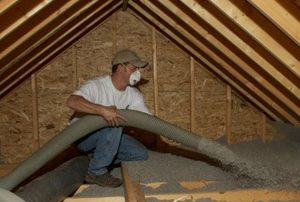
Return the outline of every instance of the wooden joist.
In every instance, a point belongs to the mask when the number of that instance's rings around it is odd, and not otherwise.
[[[124,192],[125,197],[123,196],[88,197],[87,196],[81,197],[76,195],[81,192],[85,189],[89,187],[89,185],[83,185],[78,189],[74,195],[76,197],[70,197],[64,200],[64,202],[104,202],[108,201],[113,202],[119,202],[123,201],[130,202],[143,202],[150,198],[160,200],[174,200],[172,201],[188,200],[195,201],[201,199],[208,199],[216,201],[246,202],[257,201],[267,202],[272,200],[289,201],[298,200],[300,197],[300,191],[295,189],[283,189],[277,190],[266,188],[254,188],[238,189],[222,191],[199,191],[204,188],[210,184],[224,183],[224,181],[212,180],[181,181],[177,182],[183,189],[188,190],[185,192],[175,193],[163,193],[157,194],[153,193],[144,193],[142,190],[142,186],[146,187],[150,187],[154,190],[159,190],[162,185],[165,187],[172,184],[170,182],[164,181],[160,182],[156,182],[140,183],[132,180],[129,171],[128,164],[122,163],[121,167],[123,180]],[[192,191],[197,189],[198,191]]]
[[[174,41],[175,41],[183,48],[189,52],[193,55],[200,61],[199,65],[204,68],[210,69],[213,71],[231,85],[257,105],[260,108],[264,111],[271,117],[276,120],[279,120],[278,116],[274,114],[274,112],[270,110],[259,102],[259,101],[245,90],[239,85],[233,79],[222,72],[221,70],[205,57],[202,55],[200,51],[191,46],[186,42],[189,41],[179,37],[160,21],[160,19],[156,18],[154,12],[152,14],[148,11],[143,10],[146,9],[139,4],[141,3],[137,3],[133,2],[131,4],[134,10],[141,15],[150,22],[156,25],[157,28]]]

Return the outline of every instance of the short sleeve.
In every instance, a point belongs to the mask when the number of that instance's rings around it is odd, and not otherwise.
[[[137,90],[136,93],[136,95],[133,102],[129,107],[128,109],[129,109],[140,111],[148,114],[152,114],[151,113],[145,103],[143,95]]]
[[[84,97],[85,99],[91,102],[95,103],[96,98],[95,97],[97,89],[96,85],[95,83],[91,81],[88,81],[80,87],[77,91],[73,92],[73,95],[76,95]]]

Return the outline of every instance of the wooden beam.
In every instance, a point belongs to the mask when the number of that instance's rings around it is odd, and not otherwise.
[[[281,201],[295,201],[299,200],[300,196],[300,191],[292,189],[290,190],[282,190],[260,189],[243,189],[239,190],[230,190],[222,192],[218,191],[212,192],[198,192],[176,193],[154,194],[147,194],[145,198],[154,198],[158,200],[174,201],[174,200],[182,198],[182,200],[187,199],[195,201],[199,199],[203,199],[208,198],[214,201],[219,201],[242,202],[240,201],[246,202],[259,201],[266,202],[275,200],[276,201],[280,200]]]
[[[153,72],[153,78],[154,102],[154,115],[157,116],[159,115],[159,111],[158,94],[158,86],[157,69],[157,50],[156,35],[156,31],[154,27],[152,27],[152,48]]]
[[[186,30],[173,19],[171,18],[163,12],[155,5],[152,2],[144,0],[141,0],[141,2],[164,19],[169,25],[173,27],[177,30],[189,40],[198,47],[207,55],[219,64],[224,69],[229,73],[239,80],[240,80],[240,82],[246,86],[249,91],[251,91],[267,102],[278,112],[296,126],[298,124],[298,120],[290,114],[287,112],[280,106],[267,96],[266,96],[264,92],[263,92],[254,85],[238,71],[235,69],[217,54],[200,41]]]
[[[78,81],[77,63],[77,49],[75,44],[73,45],[72,46],[72,79],[73,77],[72,82],[72,87],[74,91],[77,89]]]
[[[158,28],[162,30],[164,34],[165,34],[172,39],[182,46],[185,49],[192,54],[206,65],[210,69],[215,73],[217,74],[226,81],[232,86],[233,86],[241,93],[254,103],[261,109],[266,112],[269,116],[276,120],[280,119],[271,111],[254,98],[253,96],[248,93],[239,85],[235,82],[229,77],[225,74],[217,67],[208,60],[202,55],[201,55],[199,51],[187,44],[187,40],[176,35],[166,27],[162,24],[162,19],[157,20],[157,18],[153,18],[154,14],[150,14],[147,12],[135,2],[131,2],[131,6],[145,18],[149,20],[151,23],[155,24]]]
[[[193,57],[191,55],[190,60],[190,92],[191,90],[190,97],[190,130],[191,132],[195,132],[195,103],[196,99],[195,92],[195,62]]]
[[[33,125],[33,136],[35,140],[38,140],[38,147],[40,147],[39,134],[39,126],[38,109],[38,98],[37,85],[36,74],[32,74],[31,77],[32,96],[32,105],[33,115],[32,119]]]
[[[145,198],[144,193],[143,194],[140,185],[137,183],[132,181],[130,178],[127,164],[126,163],[122,163],[121,166],[123,181],[124,190],[125,194],[125,201],[128,202],[145,202]]]
[[[122,9],[122,11],[126,11],[128,7],[128,4],[129,0],[123,0]]]
[[[231,139],[232,133],[231,127],[232,119],[231,121],[232,113],[232,94],[231,87],[228,85],[227,84],[226,91],[226,134],[227,144],[232,144],[232,137]]]
[[[21,36],[15,35],[19,37],[17,39],[11,38],[12,43],[8,42],[7,46],[1,48],[5,48],[0,54],[0,65],[5,68],[1,68],[0,73],[4,71],[9,68],[9,65],[13,63],[17,60],[24,55],[28,53],[31,48],[37,46],[44,40],[48,38],[53,32],[55,32],[62,26],[66,23],[73,17],[79,14],[73,14],[69,19],[65,19],[65,21],[56,27],[52,27],[46,33],[38,35],[39,32],[52,24],[56,20],[62,16],[78,2],[81,2],[77,0],[73,0],[75,1],[70,1],[58,10],[53,13],[46,18],[37,25],[30,30],[20,30]],[[80,14],[83,9],[87,8],[90,4],[81,4],[86,6],[81,10],[77,10]],[[26,42],[28,44],[22,46]],[[30,43],[27,42],[30,41]]]
[[[92,12],[86,14],[86,16],[82,19],[81,19],[71,26],[73,18],[69,18],[63,25],[54,30],[50,33],[48,34],[47,38],[40,42],[30,49],[29,49],[23,53],[24,57],[23,58],[19,58],[18,62],[25,58],[25,56],[30,53],[34,56],[32,56],[28,57],[28,60],[22,61],[19,67],[19,64],[16,69],[10,74],[6,76],[1,80],[0,79],[0,84],[1,86],[5,82],[11,78],[28,64],[46,51],[49,47],[62,39],[75,30],[91,17],[96,16],[95,13],[99,12],[102,9],[110,3],[113,1],[111,0],[110,0],[100,6],[99,4],[96,9]],[[42,45],[42,41],[48,44],[47,46],[43,47],[42,46],[43,51],[41,50],[33,55],[32,53],[34,49]],[[80,16],[84,10],[84,8],[79,13],[75,14],[75,17],[79,18]],[[11,64],[12,65],[16,65],[16,62]],[[63,31],[59,34],[56,34],[60,31]],[[58,35],[60,35],[57,37],[53,37],[53,36]],[[86,6],[91,6],[91,4],[86,4],[88,5]],[[82,33],[82,31],[78,31],[78,33]],[[14,69],[15,68],[9,67],[10,69]],[[63,46],[64,42],[60,45]],[[69,39],[65,40],[69,42]],[[52,41],[50,39],[52,37]],[[0,89],[1,91],[2,93],[2,89]],[[51,52],[49,55],[52,54]],[[16,79],[20,79],[20,76],[19,78]]]
[[[299,46],[300,46],[300,33],[299,29],[300,25],[299,18],[300,20],[299,9],[290,1],[282,1],[275,0],[271,1],[255,0],[246,0],[250,3],[257,9],[265,16],[274,24],[280,29],[289,37]],[[297,17],[295,16],[293,15],[297,15]],[[292,11],[292,13],[289,12]]]
[[[0,15],[2,15],[4,13],[9,9],[15,5],[17,5],[15,4],[19,1],[17,0],[1,0],[0,3]]]
[[[207,51],[208,55],[212,55],[219,56],[217,61],[222,61],[226,69],[226,66],[232,68],[233,66],[224,59],[229,59],[236,64],[234,70],[234,71],[239,72],[245,72],[246,75],[240,74],[235,74],[236,78],[248,82],[248,85],[255,86],[256,92],[260,92],[263,99],[268,99],[272,101],[281,111],[288,115],[289,112],[285,109],[288,108],[298,116],[300,116],[300,107],[295,103],[290,100],[284,93],[280,91],[274,86],[266,79],[257,72],[247,63],[238,55],[231,50],[231,48],[226,46],[221,40],[217,38],[213,35],[208,32],[211,32],[202,26],[176,6],[173,1],[156,0],[162,5],[176,15],[188,25],[193,30],[201,35],[208,45],[212,45],[215,49],[219,50],[220,55],[211,48]],[[268,94],[272,94],[281,101],[281,105],[274,101]],[[176,20],[170,22],[184,31],[184,27],[176,25]],[[260,84],[261,88],[255,84],[257,83]],[[281,107],[285,104],[286,108]],[[224,54],[221,58],[221,54]],[[256,82],[252,82],[253,79]],[[205,44],[202,45],[205,46]]]
[[[0,18],[1,23],[0,26],[0,34],[8,28],[11,27],[15,27],[22,22],[27,19],[31,17],[33,13],[38,11],[42,8],[39,7],[43,7],[43,0],[32,0],[30,1],[26,1],[10,2],[13,4],[7,5],[10,7],[6,7],[4,12],[1,13]]]
[[[231,30],[224,22],[215,17],[213,11],[209,11],[207,8],[209,5],[207,1],[201,1],[201,2],[194,0],[179,0],[196,14],[196,15],[209,24],[218,32],[234,44],[238,49],[244,53],[250,58],[255,59],[255,61],[259,66],[262,69],[266,72],[279,83],[283,85],[285,88],[287,90],[299,99],[300,99],[300,90],[295,83],[291,82],[289,78],[284,75],[277,69],[267,60],[258,52],[253,48],[245,41],[240,38],[240,34],[241,35],[245,33],[236,33]]]
[[[0,33],[0,42],[3,44],[0,48],[0,60],[2,60],[4,56],[14,49],[23,42],[27,39],[34,33],[38,30],[46,23],[44,19],[48,19],[48,15],[53,16],[53,12],[61,12],[55,10],[59,9],[61,6],[65,7],[69,4],[72,4],[69,2],[66,6],[61,2],[58,4],[51,3],[50,0],[48,4],[41,3],[31,10],[24,16],[12,24]]]
[[[266,115],[263,113],[261,113],[262,120],[261,121],[261,134],[262,142],[265,143],[266,143],[267,139],[266,141]]]
[[[73,40],[86,33],[87,30],[92,30],[90,29],[95,27],[101,20],[103,18],[107,15],[113,10],[114,10],[120,6],[120,3],[115,4],[110,7],[110,9],[104,12],[101,10],[108,4],[113,2],[113,0],[105,3],[101,6],[98,6],[97,10],[88,14],[88,16],[81,20],[79,24],[70,28],[68,27],[62,33],[56,33],[51,40],[47,40],[47,45],[44,45],[32,51],[28,57],[30,59],[24,58],[25,62],[20,61],[21,65],[17,65],[18,69],[14,73],[7,75],[13,78],[15,74],[19,74],[18,77],[11,80],[7,80],[10,82],[3,83],[2,86],[0,84],[0,97],[7,93],[5,92],[9,89],[14,85],[27,76],[37,68],[44,64],[47,61],[55,55],[62,49],[64,49],[66,45],[69,45]],[[81,31],[77,31],[81,25]],[[35,61],[39,61],[33,64],[31,63]],[[22,71],[21,75],[18,73]],[[88,21],[88,25],[86,24]]]
[[[300,79],[300,67],[299,54],[297,59],[294,54],[299,53],[299,49],[297,45],[286,39],[285,35],[279,31],[255,9],[243,1],[238,1],[226,0],[228,1],[220,0],[209,0],[212,4],[222,12],[241,28],[247,32],[251,36],[275,57],[280,61],[292,72]],[[277,42],[281,40],[281,43]]]
[[[62,202],[125,202],[125,201],[124,197],[120,196],[113,196],[109,197],[92,197],[76,198],[71,198],[71,197],[64,199],[64,201]]]

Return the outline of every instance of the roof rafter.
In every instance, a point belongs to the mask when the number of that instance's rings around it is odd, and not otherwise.
[[[300,109],[289,99],[281,92],[276,88],[267,80],[259,74],[247,63],[237,55],[231,51],[230,47],[228,47],[217,38],[210,33],[214,33],[206,29],[196,22],[190,17],[181,10],[174,5],[174,2],[171,1],[157,0],[159,2],[167,9],[168,9],[177,16],[180,16],[180,18],[196,32],[200,34],[209,44],[214,46],[216,49],[220,50],[220,52],[225,54],[224,56],[229,58],[235,63],[237,68],[234,68],[239,72],[243,72],[243,71],[247,74],[242,76],[246,79],[251,83],[256,86],[259,84],[264,88],[265,88],[264,93],[266,97],[270,97],[265,92],[273,94],[282,101],[283,105],[291,107],[291,110],[300,115]],[[251,77],[256,81],[256,85],[248,78]],[[237,77],[238,79],[241,77]]]
[[[209,0],[210,4],[211,3],[222,12],[226,14],[229,18],[243,29],[258,42],[263,46],[280,61],[291,71],[300,79],[300,69],[299,54],[297,58],[293,53],[297,53],[299,52],[299,48],[296,44],[291,41],[286,39],[283,33],[276,29],[269,21],[264,18],[245,1],[234,1],[230,0],[226,1],[220,0]],[[263,29],[261,26],[262,24],[264,27]]]
[[[250,58],[253,58],[258,65],[262,69],[266,72],[280,84],[284,86],[284,88],[297,97],[298,101],[300,98],[300,90],[294,83],[290,81],[288,77],[284,75],[279,71],[267,60],[258,52],[253,48],[247,44],[247,42],[240,38],[241,33],[236,34],[219,19],[214,16],[209,10],[207,10],[207,6],[209,6],[205,0],[200,2],[195,0],[179,0],[184,4],[191,10],[200,18],[209,24],[215,27],[217,31],[230,41]],[[204,7],[204,3],[205,5],[206,7]]]
[[[37,70],[46,63],[54,57],[60,53],[66,48],[73,42],[82,36],[86,34],[86,32],[96,26],[114,10],[120,7],[121,3],[113,2],[116,0],[110,0],[102,4],[100,4],[104,2],[97,1],[99,5],[96,4],[97,9],[93,10],[93,12],[85,11],[84,14],[85,17],[79,17],[79,21],[74,24],[74,22],[67,25],[60,29],[60,32],[53,33],[49,39],[39,46],[35,48],[27,55],[15,64],[15,71],[8,74],[13,76],[18,79],[14,79],[10,76],[11,79],[6,80],[6,82],[2,82],[0,86],[0,97],[2,97],[12,88],[27,77],[33,72]],[[103,11],[104,8],[107,11]]]
[[[250,3],[255,7],[264,15],[271,21],[289,37],[299,46],[300,46],[300,33],[299,29],[295,29],[295,27],[300,27],[300,26],[299,17],[300,19],[299,10],[295,7],[293,6],[291,1],[284,1],[284,7],[279,1],[273,0],[273,1],[251,0],[246,0]],[[298,15],[298,19],[294,16],[292,15]],[[289,13],[292,11],[292,14]]]
[[[203,56],[199,50],[194,47],[191,46],[187,43],[188,39],[183,37],[178,36],[171,30],[161,23],[163,22],[162,18],[158,19],[157,18],[159,17],[152,17],[156,14],[162,17],[159,12],[158,14],[154,9],[153,13],[149,14],[149,11],[147,11],[142,7],[140,3],[133,1],[130,5],[138,12],[140,13],[147,19],[154,24],[168,36],[176,42],[178,43],[186,50],[197,58],[197,60],[205,66],[205,68],[211,69],[214,73],[218,74],[219,76],[227,82],[244,95],[256,105],[271,117],[276,120],[279,120],[277,116],[270,110],[263,105],[258,100],[248,93],[238,84],[220,70],[220,68],[216,66],[205,57],[207,56]],[[151,9],[148,7],[147,5],[148,9]]]
[[[227,72],[232,75],[240,81],[248,90],[249,91],[257,95],[267,102],[270,105],[276,109],[278,113],[280,113],[283,117],[287,117],[287,118],[290,122],[294,124],[298,124],[298,123],[297,119],[292,116],[292,115],[288,113],[280,106],[271,99],[264,94],[261,90],[254,85],[246,78],[239,72],[233,68],[230,64],[219,56],[219,55],[209,48],[190,33],[186,30],[173,19],[160,10],[154,3],[146,0],[140,0],[140,1],[156,13],[163,17],[164,20],[169,24],[175,28],[194,44],[202,50],[207,56],[211,58],[215,61]]]

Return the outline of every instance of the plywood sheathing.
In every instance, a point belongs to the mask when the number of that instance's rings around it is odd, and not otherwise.
[[[40,144],[42,145],[53,137],[65,127],[68,119],[70,117],[71,111],[65,104],[67,98],[73,90],[72,81],[72,49],[68,49],[68,50],[59,56],[49,65],[37,74],[38,79],[37,83],[38,87],[38,100],[39,122],[39,132]]]
[[[8,163],[17,163],[25,159],[38,148],[38,141],[43,145],[65,127],[72,112],[65,105],[67,97],[72,93],[76,86],[83,84],[83,82],[100,74],[109,73],[114,50],[127,47],[137,51],[142,58],[150,63],[143,73],[144,84],[139,87],[145,96],[145,100],[152,113],[154,113],[154,94],[152,54],[153,32],[152,27],[137,17],[133,11],[129,9],[125,12],[117,12],[67,50],[36,74],[37,85],[39,136],[37,140],[33,138],[32,117],[33,110],[32,101],[32,91],[29,79],[20,87],[11,92],[6,98],[0,100],[1,140],[1,161]],[[159,117],[176,125],[189,130],[191,126],[190,111],[195,110],[195,128],[195,132],[208,138],[217,139],[224,136],[225,132],[226,106],[226,85],[195,61],[195,108],[191,110],[191,93],[190,56],[184,52],[171,41],[156,31],[155,35],[157,46],[157,77]],[[260,120],[261,112],[256,111],[250,103],[246,102],[246,110],[233,112],[232,135],[235,142],[259,138],[260,123],[256,119]],[[267,140],[272,139],[277,135],[271,125],[267,124]],[[19,113],[15,114],[10,111],[11,107],[18,112],[25,111],[28,118],[20,118]],[[237,109],[246,101],[236,97],[234,102]]]
[[[0,117],[0,144],[0,163],[9,163],[9,164],[22,161],[26,157],[38,148],[38,142],[34,138],[33,134],[32,119],[32,100],[30,79],[20,86],[8,96],[1,100]]]

